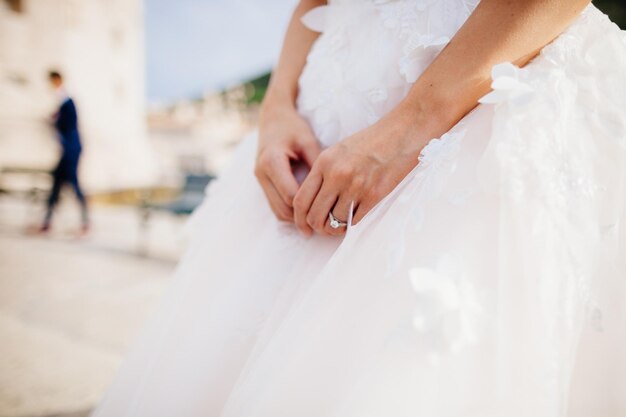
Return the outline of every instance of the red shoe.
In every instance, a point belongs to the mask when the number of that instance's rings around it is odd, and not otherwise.
[[[90,230],[90,226],[86,224],[84,226],[83,224],[79,230],[78,235],[79,238],[83,238],[85,237],[89,234]]]
[[[51,228],[50,225],[48,225],[44,224],[40,226],[31,226],[26,229],[26,233],[30,235],[46,235],[50,232]]]

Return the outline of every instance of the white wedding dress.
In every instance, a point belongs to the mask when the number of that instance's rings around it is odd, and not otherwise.
[[[412,172],[358,224],[349,227],[345,237],[301,236],[291,225],[275,219],[253,174],[257,136],[251,134],[239,146],[231,166],[207,189],[207,198],[190,219],[193,239],[159,311],[144,331],[94,415],[97,417],[626,417],[626,37],[606,16],[590,5],[582,15],[523,70],[505,62],[493,68],[494,91],[443,137],[430,141]],[[398,103],[415,80],[460,27],[476,5],[476,0],[335,0],[306,14],[302,22],[322,33],[313,46],[299,84],[298,108],[325,147],[375,122]]]

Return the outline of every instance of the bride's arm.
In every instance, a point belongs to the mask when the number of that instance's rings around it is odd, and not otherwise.
[[[327,220],[329,211],[342,220],[347,220],[351,200],[356,204],[353,223],[357,222],[396,186],[416,164],[420,151],[431,138],[439,137],[478,104],[478,99],[490,90],[490,71],[494,65],[506,61],[511,61],[519,65],[525,64],[569,25],[591,1],[587,0],[482,0],[456,35],[414,84],[406,98],[394,109],[377,123],[323,151],[320,155],[294,199],[294,214],[296,226],[304,233],[341,234],[345,229],[331,229]]]
[[[411,115],[416,126],[430,125],[433,130],[429,132],[430,136],[437,137],[444,133],[475,106],[478,99],[490,90],[490,70],[495,65],[508,60],[522,67],[531,59],[548,43],[558,36],[591,1],[587,0],[483,0],[446,47],[416,82],[401,106]]]
[[[255,169],[255,174],[263,190],[274,213],[280,220],[293,221],[292,200],[299,186],[291,170],[290,160],[302,160],[310,166],[320,153],[320,146],[307,124],[296,111],[295,104],[298,87],[298,79],[304,67],[309,50],[319,34],[308,29],[299,20],[306,12],[315,7],[327,3],[323,0],[301,0],[295,9],[288,27],[278,64],[273,71],[269,87],[261,108],[259,132],[259,141]]]
[[[288,27],[278,63],[272,74],[267,94],[264,101],[264,108],[273,105],[280,105],[295,108],[295,101],[297,94],[297,83],[300,75],[305,64],[308,53],[313,43],[320,34],[308,29],[301,23],[301,17],[314,7],[326,4],[326,0],[301,0],[295,9],[292,16]]]

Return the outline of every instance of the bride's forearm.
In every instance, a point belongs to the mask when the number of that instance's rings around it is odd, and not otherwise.
[[[304,67],[308,53],[313,43],[320,34],[306,28],[302,23],[300,19],[307,12],[313,8],[327,3],[323,0],[301,0],[295,9],[288,27],[278,64],[274,70],[272,75],[266,96],[263,103],[264,108],[276,106],[295,106],[295,102],[298,91],[298,79]]]
[[[463,26],[446,47],[415,83],[406,98],[399,107],[401,117],[405,117],[408,123],[412,123],[423,141],[440,136],[476,106],[478,99],[490,90],[490,74],[492,66],[507,61],[523,66],[547,44],[557,37],[581,12],[589,4],[590,0],[482,0]]]

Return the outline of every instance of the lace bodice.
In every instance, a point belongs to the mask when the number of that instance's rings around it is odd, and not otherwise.
[[[315,8],[303,17],[303,23],[313,30],[321,32],[308,57],[307,64],[300,79],[299,110],[309,121],[323,145],[328,146],[376,121],[397,104],[406,94],[411,85],[449,41],[474,9],[479,0],[331,0],[328,5]]]

